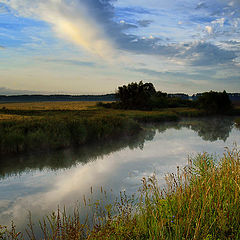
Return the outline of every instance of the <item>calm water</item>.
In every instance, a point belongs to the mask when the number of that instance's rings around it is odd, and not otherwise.
[[[127,194],[135,193],[140,186],[142,178],[150,176],[155,173],[160,182],[163,183],[165,174],[169,172],[175,172],[177,166],[182,166],[186,165],[188,156],[192,156],[204,151],[215,154],[220,155],[224,152],[224,147],[233,147],[234,143],[240,144],[240,130],[235,127],[232,118],[210,119],[198,119],[186,120],[176,123],[168,123],[157,126],[148,126],[145,133],[131,139],[125,139],[113,142],[105,142],[100,145],[86,146],[81,148],[47,154],[30,155],[7,159],[1,159],[0,164],[0,224],[5,225],[9,224],[13,218],[15,223],[20,229],[27,224],[28,211],[31,211],[33,216],[37,216],[38,219],[60,206],[74,206],[78,201],[81,202],[84,195],[89,195],[91,186],[96,195],[101,186],[113,195],[119,195],[119,192],[125,190]]]

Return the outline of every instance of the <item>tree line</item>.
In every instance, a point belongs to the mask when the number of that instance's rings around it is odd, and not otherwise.
[[[164,108],[188,107],[192,107],[202,109],[209,113],[224,113],[232,109],[232,104],[226,91],[221,92],[217,92],[213,91],[202,93],[197,99],[192,101],[188,99],[184,99],[170,95],[166,93],[161,91],[157,91],[152,83],[143,83],[141,80],[139,83],[133,82],[127,85],[119,86],[116,93],[116,97],[117,101],[112,103],[103,104],[99,104],[106,107],[115,108],[125,109],[142,110],[150,110]]]

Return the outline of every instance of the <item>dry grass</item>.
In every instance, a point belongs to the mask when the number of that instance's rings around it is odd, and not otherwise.
[[[34,117],[31,116],[24,116],[13,114],[0,114],[0,121],[9,121],[7,120],[12,121],[12,120],[17,121],[22,120],[31,119]],[[36,118],[35,116],[34,119],[35,118]]]
[[[68,102],[65,101],[61,102],[36,102],[16,103],[0,103],[0,109],[19,110],[85,110],[96,106],[96,102],[92,101],[78,101]]]

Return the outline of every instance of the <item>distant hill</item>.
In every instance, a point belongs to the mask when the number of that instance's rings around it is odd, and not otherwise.
[[[103,95],[13,95],[9,96],[5,95],[0,95],[0,102],[37,102],[56,101],[115,101],[115,94],[107,94]]]

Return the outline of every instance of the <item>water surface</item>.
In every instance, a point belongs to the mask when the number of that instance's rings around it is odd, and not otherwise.
[[[28,211],[31,211],[33,216],[39,219],[59,206],[74,206],[78,201],[81,202],[84,195],[89,195],[91,187],[96,194],[102,186],[106,190],[117,196],[120,191],[126,191],[127,194],[135,193],[141,185],[141,179],[155,174],[162,184],[166,173],[176,172],[176,166],[186,166],[188,157],[205,151],[213,154],[220,155],[223,153],[226,147],[232,148],[234,144],[240,144],[240,131],[234,125],[232,118],[201,118],[168,123],[146,127],[146,131],[140,135],[127,139],[120,139],[116,141],[104,142],[100,144],[50,153],[41,153],[29,155],[23,155],[16,157],[1,159],[0,164],[0,225],[9,225],[12,219],[21,230],[27,225]]]

